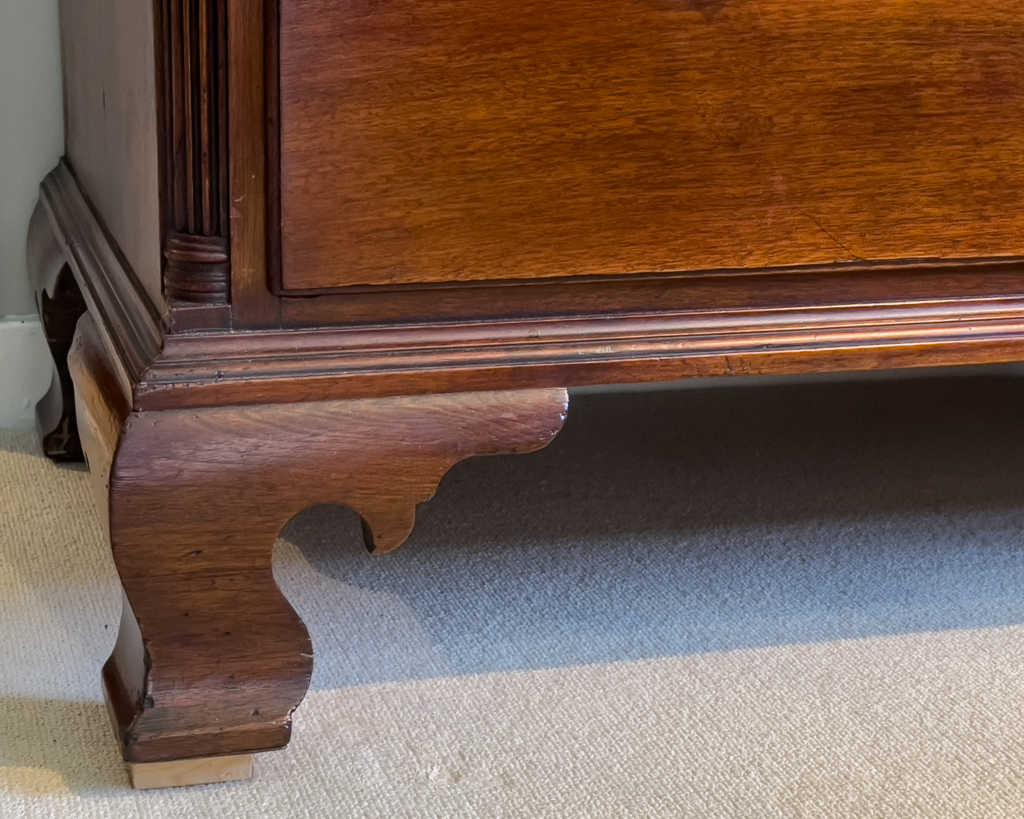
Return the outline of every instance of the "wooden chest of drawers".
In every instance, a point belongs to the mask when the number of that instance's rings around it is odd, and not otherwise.
[[[56,364],[53,388],[38,410],[48,454],[89,460],[125,592],[123,628],[103,676],[112,718],[140,784],[241,776],[249,754],[283,746],[310,677],[312,654],[305,628],[274,584],[270,564],[274,537],[289,518],[312,503],[345,503],[362,513],[368,547],[383,552],[400,545],[447,468],[467,456],[539,449],[558,433],[571,386],[729,374],[905,367],[1024,360],[1024,9],[1011,0],[880,2],[876,0],[568,0],[511,4],[473,0],[63,0],[61,16],[66,81],[67,157],[45,181],[29,239],[31,266]]]

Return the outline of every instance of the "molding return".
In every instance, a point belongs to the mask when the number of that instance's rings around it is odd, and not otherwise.
[[[116,367],[118,379],[125,395],[132,395],[135,386],[144,380],[146,371],[162,350],[164,335],[161,318],[111,236],[107,232],[92,209],[69,165],[63,160],[41,183],[40,202],[49,219],[50,226],[77,281]]]

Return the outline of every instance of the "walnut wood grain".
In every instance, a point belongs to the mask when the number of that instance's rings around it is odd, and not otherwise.
[[[784,373],[1005,362],[1024,359],[1024,260],[1002,259],[864,264],[653,276],[569,285],[552,304],[533,294],[548,285],[496,286],[460,319],[460,300],[448,302],[445,288],[411,321],[374,322],[369,302],[353,308],[318,303],[288,317],[295,324],[327,325],[300,329],[164,334],[66,168],[61,166],[44,182],[42,201],[56,235],[95,315],[134,409],[147,411],[227,404],[255,404],[419,394],[544,388],[749,373]],[[580,287],[581,297],[572,305],[570,287]]]
[[[242,340],[230,336],[174,339],[135,394],[139,406],[213,405],[227,400],[266,400],[271,394],[301,400],[393,394],[427,394],[437,392],[636,382],[728,375],[813,372],[992,363],[1020,360],[1024,349],[1024,299],[1017,297],[861,308],[856,306],[792,310],[742,310],[619,317],[513,321],[397,328],[325,329],[250,336]]]
[[[228,94],[230,155],[229,164],[232,314],[233,326],[242,329],[277,327],[280,323],[280,302],[269,290],[267,259],[268,233],[276,228],[267,219],[272,204],[268,201],[266,134],[269,122],[276,122],[275,112],[267,108],[266,97],[271,92],[266,83],[266,54],[265,5],[270,7],[274,4],[248,0],[227,0],[229,44]]]
[[[279,530],[300,510],[319,503],[346,503],[362,515],[367,546],[378,553],[397,548],[413,528],[416,506],[431,496],[449,467],[469,456],[532,451],[545,446],[560,430],[568,406],[565,389],[142,412],[132,412],[90,315],[80,322],[71,358],[84,444],[101,504],[106,510],[114,559],[126,595],[116,650],[104,669],[105,689],[127,762],[140,763],[256,752],[284,746],[289,738],[291,714],[306,692],[312,668],[312,650],[307,631],[274,582],[270,559]]]
[[[230,294],[229,239],[227,48],[227,0],[158,0],[157,7],[161,47],[160,76],[162,87],[163,164],[164,168],[163,194],[165,219],[164,252],[164,289],[168,300],[217,304],[227,303]]]
[[[312,297],[286,297],[281,300],[282,324],[286,327],[422,324],[428,322],[476,322],[527,317],[548,319],[744,309],[786,309],[847,304],[879,306],[1024,294],[1024,260],[1012,257],[971,260],[901,260],[877,262],[855,262],[762,269],[721,269],[680,273],[550,279],[530,281],[503,281],[387,287],[351,287],[339,292]]]
[[[69,377],[73,377],[81,441],[124,591],[121,628],[102,680],[125,758],[157,784],[243,770],[237,757],[282,746],[309,682],[313,654],[306,629],[274,582],[270,561],[277,533],[296,512],[317,503],[345,503],[363,515],[368,546],[379,552],[397,547],[450,466],[467,456],[538,449],[556,434],[566,414],[566,386],[733,374],[832,371],[1024,360],[1024,135],[1024,16],[1012,0],[881,2],[873,0],[563,0],[559,3],[433,0],[61,0],[69,157],[44,180],[30,235],[30,265],[58,373],[40,416],[56,421],[62,455],[73,445]],[[68,371],[60,364],[76,319]]]
[[[319,291],[351,285],[468,281],[827,263],[836,261],[1021,255],[1024,251],[1023,166],[1024,144],[1024,18],[1016,0],[881,2],[874,0],[715,0],[587,0],[461,3],[450,0],[280,0],[280,100],[281,286],[287,291]]]
[[[166,187],[169,225],[173,231],[194,236],[226,236],[228,227],[227,160],[227,27],[225,0],[159,0],[163,90],[164,124],[166,131]]]
[[[88,189],[90,200],[155,309],[162,314],[166,308],[162,292],[161,249],[162,245],[160,131],[157,96],[157,43],[154,14],[156,3],[149,0],[59,0],[64,92],[65,159]]]
[[[128,395],[132,395],[136,385],[143,381],[148,366],[160,356],[164,341],[164,326],[157,307],[126,261],[121,249],[91,208],[79,181],[66,162],[62,161],[43,181],[40,188],[39,213],[47,218],[38,220],[38,231],[50,231],[57,248],[76,279],[88,309],[94,318],[116,372],[121,389]]]

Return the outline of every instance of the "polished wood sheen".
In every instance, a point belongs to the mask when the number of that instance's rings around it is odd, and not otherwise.
[[[360,512],[369,548],[382,553],[398,546],[449,467],[468,456],[537,450],[553,438],[565,418],[568,387],[706,376],[878,369],[1024,361],[1024,7],[1016,0],[614,0],[523,0],[60,0],[66,87],[67,155],[43,181],[28,241],[30,273],[55,361],[53,385],[37,411],[47,454],[64,459],[84,452],[124,593],[119,639],[102,675],[110,717],[138,787],[227,779],[248,774],[248,755],[285,745],[313,668],[309,634],[273,580],[271,561],[276,535],[292,516],[314,503],[342,503]]]
[[[125,595],[118,641],[103,673],[108,706],[128,763],[146,763],[248,753],[283,747],[290,737],[291,715],[305,694],[312,670],[312,648],[306,628],[279,590],[272,574],[271,557],[278,532],[295,514],[317,503],[346,503],[362,515],[367,548],[383,553],[398,547],[412,530],[417,505],[430,498],[447,470],[469,456],[532,451],[547,445],[561,428],[568,405],[565,389],[142,412],[132,412],[91,315],[80,323],[70,361],[77,394],[82,439]]]
[[[275,228],[267,222],[276,196],[268,196],[268,161],[266,136],[270,123],[277,122],[273,111],[267,107],[266,98],[273,91],[273,84],[265,75],[267,60],[266,42],[272,36],[265,28],[265,16],[276,2],[261,3],[250,0],[227,0],[229,41],[228,100],[229,115],[230,173],[231,293],[233,325],[243,329],[279,326],[281,305],[269,290],[267,255],[270,233]]]
[[[285,290],[320,290],[348,285],[513,279],[924,257],[965,257],[1024,254],[1024,131],[1024,8],[1011,0],[880,2],[876,0],[526,0],[522,2],[430,0],[280,0],[280,282]]]
[[[70,173],[62,165],[43,181],[41,204],[50,219],[37,230],[54,232],[89,304],[134,410],[156,410],[457,392],[543,388],[755,373],[785,373],[1006,362],[1024,357],[1024,261],[1017,259],[838,265],[758,271],[718,271],[666,277],[639,277],[574,284],[581,296],[539,310],[534,292],[545,284],[472,289],[483,295],[476,303],[483,317],[473,317],[459,293],[441,289],[392,297],[398,308],[417,305],[416,322],[399,323],[383,312],[371,313],[376,302],[352,295],[286,300],[290,329],[167,333],[139,295]]]
[[[159,51],[154,32],[154,10],[158,4],[149,0],[59,0],[64,90],[65,156],[90,192],[90,200],[151,301],[162,313],[164,302],[161,273],[160,140],[155,63]]]

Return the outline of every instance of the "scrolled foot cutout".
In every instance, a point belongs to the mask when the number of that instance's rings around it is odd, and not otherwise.
[[[321,503],[344,503],[362,514],[374,552],[388,552],[401,544],[412,530],[417,505],[432,496],[445,473],[458,462],[473,455],[534,451],[548,444],[560,430],[568,407],[565,389],[454,394],[132,413],[112,374],[95,327],[88,317],[81,323],[71,359],[88,456],[107,506],[113,555],[126,595],[125,618],[115,651],[105,670],[106,690],[126,761],[143,764],[254,753],[284,746],[290,737],[291,715],[306,692],[313,667],[308,631],[274,582],[271,565],[273,546],[282,527],[299,511]]]
[[[371,551],[380,555],[396,548],[404,542],[414,526],[416,506],[432,497],[444,475],[459,462],[470,456],[532,452],[546,446],[559,433],[567,411],[568,397],[565,389],[472,393],[361,400],[343,403],[346,414],[346,474],[334,486],[334,501],[348,504],[362,515],[364,538]]]
[[[79,287],[67,263],[49,220],[45,207],[40,202],[31,218],[28,242],[28,267],[45,336],[53,361],[51,384],[46,394],[36,405],[36,418],[44,455],[57,462],[81,461],[83,456],[77,428],[73,389],[67,361],[77,322],[86,310],[86,304]]]

